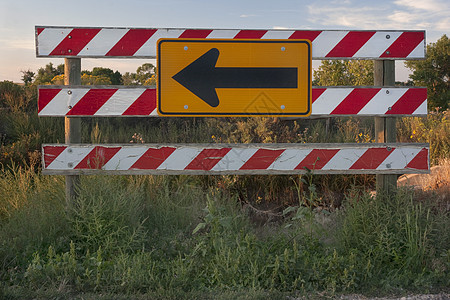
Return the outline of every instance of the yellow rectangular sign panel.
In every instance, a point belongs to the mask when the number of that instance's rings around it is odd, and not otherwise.
[[[311,112],[311,42],[307,40],[253,40],[221,39],[159,39],[157,46],[158,73],[157,96],[157,110],[159,115],[165,116],[309,116]]]

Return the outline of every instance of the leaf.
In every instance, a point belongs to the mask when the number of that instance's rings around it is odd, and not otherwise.
[[[195,227],[195,228],[192,233],[192,234],[196,234],[199,231],[205,228],[206,227],[206,223],[202,223],[204,222],[200,223]]]

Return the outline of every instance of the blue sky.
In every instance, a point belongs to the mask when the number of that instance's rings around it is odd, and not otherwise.
[[[0,81],[4,80],[21,81],[21,70],[30,70],[35,71],[49,62],[56,64],[63,63],[63,59],[35,58],[34,25],[63,26],[96,26],[169,28],[203,28],[258,29],[286,28],[293,29],[398,30],[426,30],[426,43],[435,42],[444,34],[450,34],[450,0],[396,0],[392,1],[382,0],[375,1],[363,0],[334,0],[330,1],[318,0],[305,1],[299,0],[177,0],[88,0],[69,1],[31,0],[0,0]],[[149,60],[111,59],[82,59],[82,69],[90,69],[95,66],[102,66],[117,70],[123,73],[127,71],[134,72],[137,67]],[[396,67],[396,79],[404,81],[408,79],[408,70],[403,67],[403,62],[397,62]]]

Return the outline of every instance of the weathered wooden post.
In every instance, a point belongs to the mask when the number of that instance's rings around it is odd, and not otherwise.
[[[395,60],[374,60],[374,86],[395,87]],[[396,133],[396,117],[388,117],[382,116],[380,117],[375,117],[375,141],[378,143],[395,143],[397,138]],[[376,177],[376,188],[378,192],[384,192],[389,194],[397,188],[397,175],[377,174]],[[385,93],[389,93],[388,89]]]
[[[77,85],[81,85],[81,58],[65,58],[64,79],[64,84],[70,86]],[[81,143],[81,118],[77,117],[69,117],[65,116],[65,143],[70,145],[71,144],[77,144]],[[77,195],[77,189],[80,180],[79,175],[65,175],[66,185],[66,201],[67,207],[71,207],[73,200]],[[70,95],[72,93],[70,89],[66,92]]]

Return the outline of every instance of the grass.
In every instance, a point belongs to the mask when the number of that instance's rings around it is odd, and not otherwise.
[[[411,191],[401,191],[394,197],[373,197],[363,192],[353,192],[336,213],[301,205],[286,210],[281,220],[263,226],[253,223],[237,199],[238,195],[214,187],[200,188],[201,177],[105,176],[82,176],[80,196],[69,210],[64,207],[63,178],[56,176],[43,176],[33,170],[17,168],[3,171],[0,180],[1,193],[0,262],[1,292],[5,298],[41,298],[54,297],[69,298],[86,294],[93,298],[148,297],[159,299],[229,299],[233,297],[244,299],[262,299],[318,293],[333,295],[344,293],[373,293],[382,291],[386,293],[400,293],[405,290],[438,291],[450,285],[449,219],[447,210],[438,205],[431,196],[418,202]],[[313,199],[315,193],[304,195]]]

